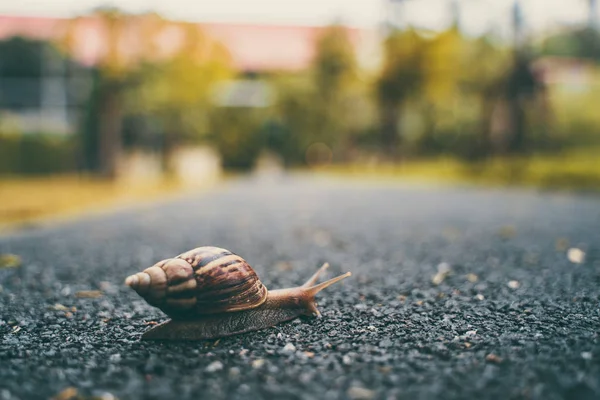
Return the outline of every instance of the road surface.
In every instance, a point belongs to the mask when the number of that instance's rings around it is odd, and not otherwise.
[[[267,399],[600,399],[600,199],[594,196],[540,193],[532,191],[433,186],[302,177],[284,177],[274,181],[252,178],[232,181],[205,194],[92,217],[54,227],[32,229],[0,238],[0,253],[16,254],[23,260],[20,268],[0,268],[0,399],[46,399],[53,396],[114,399]],[[300,319],[259,332],[209,342],[175,343],[140,342],[140,335],[152,325],[167,318],[122,284],[125,276],[199,245],[226,247],[247,259],[269,289],[302,284],[325,260],[332,264],[327,277],[350,270],[354,276],[318,295],[322,319]]]

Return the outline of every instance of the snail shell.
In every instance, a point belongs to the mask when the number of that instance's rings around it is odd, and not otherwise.
[[[223,248],[204,246],[183,253],[174,258],[161,261],[139,273],[129,276],[125,283],[132,288],[150,304],[159,308],[172,317],[184,318],[199,315],[215,314],[256,308],[267,300],[267,289],[260,281],[254,270],[243,258]]]

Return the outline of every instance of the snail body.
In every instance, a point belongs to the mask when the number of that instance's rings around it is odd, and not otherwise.
[[[188,251],[174,258],[163,260],[141,272],[127,277],[125,283],[132,288],[150,304],[160,309],[172,319],[151,329],[142,335],[142,339],[202,340],[228,336],[267,328],[303,315],[309,316],[313,315],[320,316],[315,300],[315,295],[325,288],[351,275],[349,272],[319,284],[315,284],[320,275],[327,269],[328,264],[324,264],[306,283],[299,287],[275,290],[268,290],[261,282],[256,273],[244,259],[228,250],[216,247],[205,246]]]

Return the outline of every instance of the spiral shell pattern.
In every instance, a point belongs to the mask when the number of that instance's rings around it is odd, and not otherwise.
[[[125,283],[131,287],[150,304],[156,306],[172,317],[188,318],[192,316],[236,311],[253,308],[262,304],[267,299],[267,289],[260,281],[252,267],[241,257],[225,249],[207,246],[193,249],[174,258],[161,261],[141,272],[127,277]]]

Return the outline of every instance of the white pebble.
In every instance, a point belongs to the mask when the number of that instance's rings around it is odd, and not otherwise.
[[[224,366],[223,365],[220,361],[214,361],[206,367],[205,371],[210,373],[215,372],[222,370]]]
[[[296,351],[296,347],[291,343],[287,343],[283,348],[283,352],[288,353],[294,353]]]
[[[258,369],[262,367],[265,363],[265,360],[263,359],[257,359],[252,362],[252,366],[254,369]]]
[[[508,286],[512,289],[516,289],[520,287],[520,285],[519,281],[513,280],[512,280],[508,282]]]
[[[438,285],[442,283],[450,272],[451,268],[450,264],[446,263],[447,262],[442,262],[437,266],[438,271],[432,278],[432,283],[436,285]]]
[[[585,260],[585,256],[586,256],[585,252],[580,249],[576,248],[570,248],[567,253],[567,256],[569,260],[573,263],[582,264]]]
[[[475,297],[477,300],[482,301],[486,298],[481,294],[477,294]]]
[[[437,267],[439,273],[446,273],[450,272],[451,268],[450,264],[446,262],[441,262]]]
[[[351,387],[347,392],[348,397],[354,400],[369,400],[374,398],[375,396],[375,392],[371,390],[365,388],[359,387]]]
[[[586,360],[591,360],[592,358],[592,353],[590,352],[582,352],[581,355],[582,358]]]

